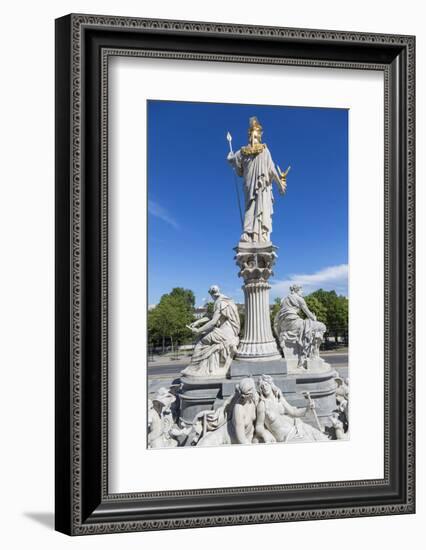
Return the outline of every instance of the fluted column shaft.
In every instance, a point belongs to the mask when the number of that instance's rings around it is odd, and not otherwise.
[[[240,269],[240,274],[245,280],[243,287],[245,299],[245,322],[244,335],[240,342],[235,360],[273,360],[281,357],[272,330],[270,317],[269,296],[270,284],[266,281],[272,273],[272,266],[276,258],[275,247],[270,243],[240,243],[236,250],[237,254],[236,259]]]

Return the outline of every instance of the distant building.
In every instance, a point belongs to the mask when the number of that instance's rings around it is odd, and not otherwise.
[[[203,307],[194,308],[194,316],[197,320],[203,318],[207,313],[207,307]]]

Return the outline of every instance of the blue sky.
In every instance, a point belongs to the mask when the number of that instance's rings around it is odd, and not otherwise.
[[[286,194],[282,197],[275,186],[275,195],[272,240],[278,248],[278,257],[271,280],[271,300],[286,293],[291,282],[302,282],[306,294],[320,287],[347,295],[348,249],[348,111],[340,109],[158,101],[148,101],[148,302],[155,305],[163,294],[178,286],[193,289],[198,306],[208,297],[207,290],[211,284],[218,284],[222,292],[243,303],[242,281],[237,275],[233,248],[237,245],[241,231],[235,184],[236,178],[242,200],[242,179],[236,177],[226,159],[229,150],[226,136],[228,129],[232,134],[234,151],[247,143],[248,119],[256,115],[264,128],[263,141],[268,145],[274,161],[283,170],[291,164]]]

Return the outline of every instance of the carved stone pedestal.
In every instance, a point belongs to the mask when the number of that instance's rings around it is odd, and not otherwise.
[[[298,369],[292,372],[287,372],[287,364],[285,360],[275,361],[258,363],[234,361],[229,371],[230,377],[223,381],[221,391],[216,402],[233,394],[235,386],[243,377],[252,376],[256,382],[261,374],[269,374],[273,379],[274,383],[278,386],[289,403],[294,406],[305,407],[309,404],[306,396],[308,391],[315,403],[317,415],[323,427],[331,425],[331,414],[336,408],[336,380],[337,372],[324,362],[323,370],[311,371],[304,369]],[[302,420],[317,428],[316,420],[312,413],[309,413]]]
[[[272,332],[270,317],[269,296],[270,287],[268,280],[273,273],[272,268],[275,262],[277,248],[271,242],[259,243],[248,243],[240,242],[235,249],[236,253],[235,260],[240,269],[239,274],[244,280],[243,288],[245,297],[245,323],[244,334],[241,340],[235,357],[235,361],[269,361],[282,358]]]
[[[212,410],[217,408],[223,402],[222,391],[222,387],[225,379],[192,378],[181,376],[181,388],[179,393],[180,407],[180,418],[186,426],[191,424],[198,413],[205,410]]]
[[[290,359],[284,359],[283,361],[286,366],[286,371],[289,373],[303,373],[301,374],[310,373],[319,373],[326,372],[330,370],[330,365],[321,358],[309,358],[305,360],[305,367],[298,367],[298,358],[292,358]]]
[[[244,280],[243,288],[245,296],[245,321],[244,334],[240,341],[236,354],[226,375],[221,378],[210,377],[206,378],[184,375],[180,379],[181,386],[179,391],[180,419],[185,425],[191,425],[196,415],[201,411],[217,409],[234,393],[236,385],[244,378],[252,377],[257,384],[260,376],[264,374],[270,375],[290,404],[299,407],[308,406],[307,392],[315,402],[317,414],[322,426],[330,425],[330,417],[336,406],[336,387],[335,378],[337,374],[319,355],[307,358],[304,362],[303,368],[299,368],[297,350],[286,349],[287,354],[285,359],[280,352],[273,334],[270,317],[269,294],[270,287],[268,280],[273,273],[272,269],[276,259],[276,248],[271,242],[261,243],[248,243],[240,242],[236,249],[236,262],[240,270],[239,274]],[[310,411],[303,420],[317,427],[315,418]]]
[[[329,367],[321,372],[309,372],[300,368],[298,372],[286,373],[286,361],[282,359],[277,361],[259,362],[260,363],[233,361],[227,378],[211,380],[207,379],[181,378],[182,387],[179,393],[180,407],[180,417],[184,424],[191,425],[196,415],[201,411],[217,409],[228,398],[234,393],[236,385],[244,378],[251,376],[257,382],[261,374],[269,373],[273,378],[274,382],[281,390],[284,396],[290,404],[299,407],[306,407],[308,403],[305,392],[309,392],[310,396],[315,402],[317,414],[322,426],[331,426],[330,416],[336,407],[336,399],[335,395],[336,387],[335,379],[337,372]],[[302,419],[313,426],[317,427],[316,421],[312,413],[309,413]]]

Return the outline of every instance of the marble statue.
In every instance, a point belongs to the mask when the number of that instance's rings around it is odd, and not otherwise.
[[[319,355],[319,350],[326,328],[325,324],[316,320],[315,314],[310,311],[302,295],[302,287],[294,283],[290,288],[290,294],[281,301],[280,309],[275,317],[274,322],[274,329],[283,353],[285,359],[292,360],[297,359],[297,368],[307,368],[307,360],[315,360],[318,362],[323,362]],[[300,315],[300,310],[308,317],[304,320]]]
[[[178,446],[178,442],[174,439],[172,429],[173,431],[174,421],[171,407],[177,398],[163,386],[157,392],[152,399],[148,400],[148,448],[161,448],[174,447]]]
[[[238,310],[234,301],[220,293],[219,287],[215,285],[209,288],[209,293],[214,302],[213,315],[211,319],[204,317],[187,326],[193,333],[198,335],[198,337],[190,363],[181,373],[187,377],[218,378],[225,377],[236,351],[239,342],[240,322]]]
[[[324,433],[304,422],[300,419],[310,410],[315,406],[313,400],[311,400],[309,406],[305,408],[298,408],[289,404],[278,387],[274,383],[272,377],[268,375],[262,375],[259,380],[259,394],[260,396],[256,411],[256,419],[255,430],[256,436],[260,442],[268,443],[275,442],[301,442],[328,441],[328,437]]]
[[[230,145],[230,151],[227,158],[238,176],[243,177],[244,181],[245,212],[243,226],[243,232],[239,242],[269,242],[272,229],[272,219],[274,198],[272,188],[273,180],[277,183],[280,193],[284,194],[286,187],[286,178],[289,168],[284,172],[280,171],[279,167],[276,168],[266,144],[261,142],[262,138],[262,127],[256,117],[251,117],[248,131],[249,143],[234,153],[231,144],[231,137],[228,132],[228,138]]]
[[[190,444],[202,447],[235,444],[251,444],[253,440],[256,415],[256,410],[258,399],[255,383],[252,378],[244,378],[236,385],[234,393],[221,407],[214,411],[203,411],[196,416],[193,425],[193,433],[189,435]]]

